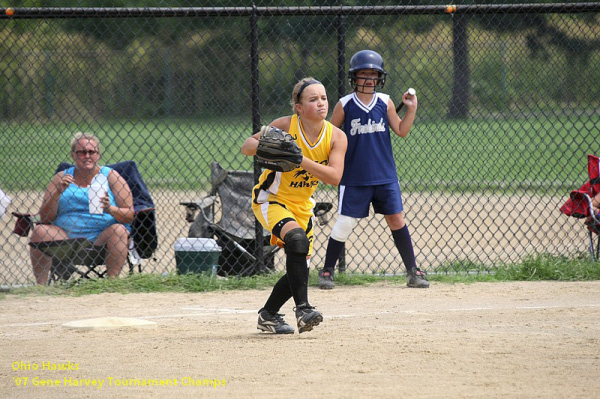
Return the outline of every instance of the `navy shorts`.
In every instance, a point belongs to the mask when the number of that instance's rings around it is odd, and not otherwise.
[[[369,216],[369,206],[372,202],[375,213],[386,215],[391,215],[399,213],[403,211],[403,206],[400,186],[399,182],[386,184],[370,186],[340,186],[339,209],[339,214],[356,218],[363,218]]]

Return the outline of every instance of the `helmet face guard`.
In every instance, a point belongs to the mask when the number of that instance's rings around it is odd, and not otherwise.
[[[371,93],[371,91],[365,91],[366,84],[360,85],[357,84],[357,73],[362,70],[374,70],[378,72],[378,78],[362,78],[362,79],[374,81],[374,90],[382,89],[384,87],[387,73],[384,69],[384,65],[382,57],[377,52],[370,50],[363,50],[358,52],[352,57],[350,62],[349,77],[350,84],[354,91],[365,93]]]
[[[364,93],[372,93],[372,90],[366,91],[365,88],[368,87],[373,87],[375,91],[382,89],[384,87],[386,78],[386,72],[379,72],[379,78],[361,78],[365,82],[360,86],[357,81],[359,79],[357,76],[357,71],[350,72],[350,73],[349,79],[351,87],[354,91]],[[368,81],[375,81],[374,86],[367,86],[366,83]]]

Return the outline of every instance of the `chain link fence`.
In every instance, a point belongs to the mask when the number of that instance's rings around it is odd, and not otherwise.
[[[215,222],[225,213],[212,164],[256,178],[253,161],[240,154],[241,143],[262,125],[291,112],[290,101],[293,85],[304,76],[312,76],[325,83],[332,111],[337,99],[349,91],[346,75],[350,56],[361,49],[373,49],[383,56],[388,76],[384,89],[397,105],[408,86],[416,88],[419,101],[416,121],[407,139],[392,139],[405,208],[419,266],[430,272],[466,272],[474,265],[495,268],[539,253],[573,256],[587,251],[586,231],[582,223],[558,212],[570,192],[586,182],[586,154],[600,153],[600,68],[600,8],[597,3],[459,4],[453,7],[415,2],[373,2],[359,6],[327,1],[318,6],[272,6],[271,2],[253,5],[214,1],[210,7],[193,7],[193,3],[135,2],[121,1],[122,8],[94,8],[97,3],[81,1],[58,8],[39,8],[37,3],[0,11],[0,187],[5,194],[6,214],[0,219],[0,286],[13,286],[34,283],[27,237],[14,234],[15,219],[11,212],[37,214],[45,191],[60,162],[74,163],[69,143],[75,131],[91,132],[101,140],[101,165],[134,160],[154,200],[159,247],[141,264],[144,273],[167,273],[176,271],[174,244],[181,238],[211,235],[212,230],[198,232],[191,227],[201,214],[201,200],[216,194]],[[403,274],[404,268],[384,219],[378,214],[362,219],[347,243],[341,266],[351,273]],[[235,269],[240,256],[234,248],[227,251],[230,267],[225,273],[247,275],[259,271],[285,268],[281,252],[263,253],[260,228],[257,239],[240,242],[260,260]],[[315,200],[333,205],[328,223],[316,223],[312,267],[323,265],[328,237],[337,213],[337,187],[320,185]],[[238,212],[236,220],[249,216]]]

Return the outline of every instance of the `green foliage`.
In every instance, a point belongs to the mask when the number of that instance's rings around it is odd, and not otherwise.
[[[235,113],[251,117],[248,52],[249,21],[243,17],[205,17],[199,18],[95,18],[31,20],[9,20],[0,29],[0,119],[71,120],[86,121],[105,118],[203,117],[207,115],[230,116]],[[486,14],[469,26],[468,60],[471,77],[470,115],[502,113],[534,106],[542,110],[573,107],[598,109],[599,69],[590,66],[598,64],[597,18],[573,15]],[[418,89],[421,102],[419,120],[438,119],[446,113],[452,88],[452,20],[446,15],[419,15],[381,16],[351,15],[346,18],[346,62],[354,52],[367,47],[377,49],[383,54],[389,74],[386,90],[397,101],[407,82]],[[332,100],[336,99],[337,80],[335,18],[324,16],[263,17],[259,17],[261,112],[279,114],[287,109],[288,95],[294,82],[305,75],[313,75],[325,82]],[[26,6],[160,6],[162,1],[145,2],[121,0],[110,2],[90,0],[64,4],[57,2],[22,2]],[[248,5],[242,2],[222,0],[211,5]],[[186,1],[177,1],[167,6],[189,6]],[[305,3],[313,5],[330,5],[331,1]],[[285,5],[275,1],[258,5]],[[21,65],[27,65],[27,74],[23,73]],[[398,5],[387,1],[378,4]]]

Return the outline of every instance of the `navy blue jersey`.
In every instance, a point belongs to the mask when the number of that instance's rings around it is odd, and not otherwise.
[[[348,145],[345,157],[345,167],[343,176],[340,185],[346,185],[363,186],[393,183],[398,181],[392,149],[387,112],[389,95],[376,92],[370,104],[366,105],[359,100],[354,92],[340,99],[345,115],[343,128],[348,140]]]

